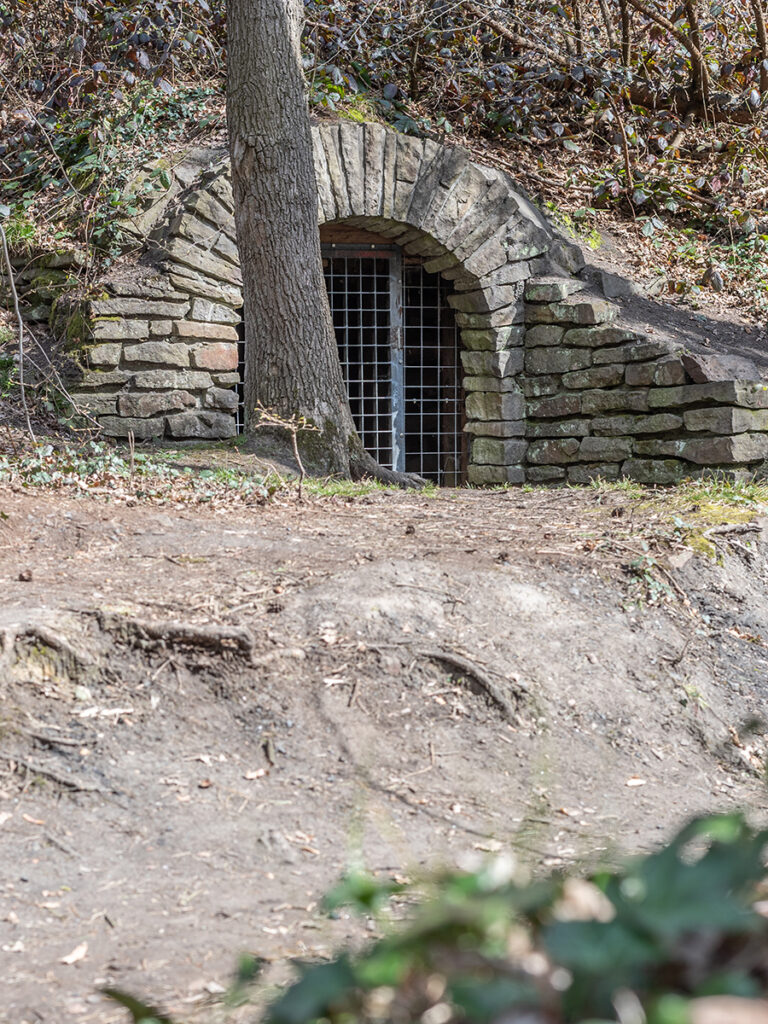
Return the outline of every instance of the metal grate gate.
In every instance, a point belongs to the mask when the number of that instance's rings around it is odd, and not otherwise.
[[[344,378],[348,391],[352,413],[365,448],[385,467],[416,473],[443,486],[457,486],[463,481],[466,469],[466,449],[463,431],[463,393],[460,382],[459,334],[453,314],[445,301],[445,287],[440,276],[427,274],[420,262],[403,262],[399,250],[361,250],[332,248],[324,258],[326,281]]]

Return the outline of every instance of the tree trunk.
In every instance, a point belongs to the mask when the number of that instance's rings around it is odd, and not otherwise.
[[[760,54],[760,87],[761,97],[764,102],[768,91],[768,36],[762,4],[762,0],[749,0],[755,20],[756,37]]]
[[[298,0],[228,0],[228,55],[227,110],[238,243],[243,279],[246,359],[245,397],[246,429],[254,430],[259,418],[253,414],[260,405],[287,420],[296,415],[303,416],[320,431],[299,433],[300,450],[314,471],[360,476],[365,473],[402,483],[397,474],[384,470],[364,451],[354,425],[343,380],[322,269],[318,225],[317,196],[310,122],[300,58],[300,33],[303,7]]]
[[[619,0],[621,31],[621,41],[622,63],[625,68],[629,68],[631,60],[631,25],[629,7],[628,9],[627,0]]]

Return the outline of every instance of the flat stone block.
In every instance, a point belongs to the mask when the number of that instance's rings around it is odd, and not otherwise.
[[[648,392],[637,390],[604,390],[598,389],[584,392],[581,394],[582,408],[585,414],[595,414],[617,410],[624,410],[634,412],[646,412],[648,408]]]
[[[687,377],[685,369],[682,360],[676,357],[672,357],[667,359],[662,359],[658,361],[653,377],[653,384],[659,386],[669,386],[682,385],[686,383]]]
[[[622,362],[629,363],[637,361],[645,361],[668,355],[670,346],[666,341],[646,341],[630,343],[613,348],[598,349],[594,351],[593,362],[596,365],[615,362]]]
[[[742,380],[760,380],[760,373],[756,364],[750,359],[738,355],[704,354],[684,353],[680,359],[685,371],[694,383],[703,383]]]
[[[487,375],[501,377],[519,372],[522,368],[523,358],[521,349],[494,351],[461,351],[461,358],[464,370],[468,374],[483,376]],[[483,388],[477,388],[474,390],[491,390]]]
[[[529,378],[519,378],[521,390],[527,398],[534,398],[553,395],[561,390],[561,376],[546,375]]]
[[[684,438],[670,440],[666,439],[634,439],[634,454],[637,456],[660,457],[677,457],[681,455],[685,440]]]
[[[632,363],[627,365],[625,373],[625,381],[628,386],[633,387],[647,387],[653,384],[655,375],[659,365],[656,361],[647,363]]]
[[[171,437],[178,439],[222,439],[236,436],[236,424],[233,416],[225,413],[201,410],[201,411],[181,413],[168,417],[168,431]]]
[[[526,308],[525,319],[527,324],[563,324],[586,325],[601,324],[609,322],[615,319],[618,313],[617,307],[611,303],[601,299],[587,299],[575,298],[575,299],[552,303],[540,306],[532,305]]]
[[[559,394],[533,400],[528,403],[528,415],[535,418],[562,417],[577,415],[582,411],[582,399],[580,394],[569,393],[567,394]]]
[[[568,466],[568,482],[579,485],[585,485],[597,480],[615,481],[619,478],[621,466],[616,463],[604,462]]]
[[[235,286],[222,284],[221,282],[202,275],[196,274],[188,268],[173,264],[174,269],[169,273],[170,282],[181,292],[186,292],[194,296],[203,296],[214,301],[226,303],[237,309],[243,305],[242,290]]]
[[[716,437],[685,440],[680,449],[681,456],[691,462],[701,465],[714,465],[757,462],[768,457],[768,435],[761,433],[744,433],[725,437]]]
[[[222,303],[216,303],[204,298],[195,298],[192,302],[190,314],[193,321],[221,323],[234,325],[239,323],[241,319],[239,313],[230,306]]]
[[[519,463],[524,458],[528,445],[523,439],[509,439],[482,437],[476,437],[472,443],[472,463],[476,465],[485,464],[504,466]]]
[[[562,385],[569,389],[585,389],[611,387],[623,383],[624,375],[624,364],[593,367],[586,370],[563,374]]]
[[[193,396],[183,391],[167,391],[155,393],[126,393],[119,396],[117,402],[119,414],[123,417],[134,417],[145,418],[167,412],[176,412],[195,405],[195,400]]]
[[[141,339],[149,337],[150,326],[146,321],[130,319],[105,319],[94,321],[92,330],[94,338],[100,340],[118,340]]]
[[[210,374],[191,370],[169,370],[155,369],[135,372],[133,376],[135,387],[148,390],[206,390],[213,385]]]
[[[505,421],[470,421],[464,427],[464,432],[475,436],[500,438],[523,437],[526,431],[526,424],[524,420],[509,420]]]
[[[538,278],[528,282],[525,289],[525,300],[533,303],[548,303],[559,302],[584,289],[584,283],[572,278],[550,277],[546,278]]]
[[[204,407],[225,410],[229,412],[236,412],[238,404],[238,397],[237,392],[231,389],[226,389],[218,387],[213,387],[206,392],[204,398]]]
[[[160,337],[164,338],[171,334],[173,327],[173,321],[165,319],[163,320],[154,320],[149,322],[150,334],[155,337]]]
[[[649,406],[653,408],[696,404],[707,402],[713,402],[755,409],[768,409],[768,386],[762,383],[747,381],[729,381],[704,384],[695,384],[676,387],[652,389],[649,393]]]
[[[579,440],[571,437],[563,439],[541,440],[531,442],[528,451],[528,462],[534,464],[561,464],[570,463],[578,460],[578,456],[580,444]]]
[[[468,349],[475,351],[500,351],[507,348],[521,346],[524,340],[525,332],[523,327],[519,325],[509,325],[481,330],[462,329],[461,338],[464,346]]]
[[[521,466],[470,465],[468,469],[468,484],[476,486],[488,486],[510,484],[522,484],[525,480],[525,472]]]
[[[463,387],[466,392],[498,392],[502,393],[513,392],[519,392],[519,388],[515,376],[508,376],[498,377],[484,375],[486,376],[468,376],[463,378]]]
[[[516,421],[525,418],[525,403],[521,393],[496,393],[474,392],[467,395],[466,400],[466,410],[468,419],[489,421],[512,420]]]
[[[531,348],[541,346],[556,346],[561,344],[566,333],[566,328],[556,325],[539,325],[534,327],[528,328],[525,335],[525,345]]]
[[[108,436],[115,437],[127,437],[132,432],[136,439],[146,440],[155,437],[162,437],[165,432],[165,419],[141,419],[137,418],[105,416],[100,418],[100,424],[104,433]]]
[[[565,479],[566,475],[566,469],[559,466],[528,466],[526,469],[526,479],[532,483],[548,483],[561,481]]]
[[[492,312],[480,313],[456,313],[456,322],[459,327],[477,330],[521,324],[523,320],[523,308],[521,303],[517,302],[505,306]]]
[[[123,347],[123,357],[126,362],[154,363],[174,367],[189,367],[189,349],[187,345],[160,341],[151,341]]]
[[[226,387],[236,385],[240,382],[240,377],[239,373],[233,372],[226,372],[222,373],[212,373],[214,383],[219,386]]]
[[[188,301],[174,302],[125,297],[96,300],[91,301],[91,313],[97,317],[121,317],[126,318],[138,316],[155,317],[167,317],[171,318],[182,317],[188,312],[190,305]]]
[[[128,382],[131,378],[132,374],[122,370],[86,370],[83,375],[79,385],[91,388],[96,388],[121,386]]]
[[[522,261],[513,263],[507,263],[480,278],[479,283],[483,288],[516,284],[520,285],[531,276],[531,267],[529,263]]]
[[[187,210],[204,218],[223,231],[234,241],[236,232],[234,218],[231,212],[205,189],[201,189],[188,196],[184,204]]]
[[[179,237],[169,239],[165,246],[165,251],[172,260],[200,274],[238,287],[242,287],[242,275],[239,267],[225,259],[219,258],[209,251],[199,248],[193,244]],[[159,311],[155,315],[170,315]]]
[[[647,484],[668,485],[676,483],[683,479],[690,470],[680,461],[670,459],[658,460],[629,459],[622,464],[622,475],[641,483]]]
[[[579,455],[582,459],[591,461],[620,462],[630,457],[633,451],[633,439],[624,437],[585,437],[581,443]]]
[[[463,259],[463,265],[468,273],[480,278],[503,266],[508,261],[509,249],[506,241],[504,228],[502,228],[486,242],[470,255]],[[522,301],[520,318],[522,321]]]
[[[113,394],[107,394],[96,392],[87,392],[83,393],[73,393],[72,398],[78,409],[93,416],[110,415],[116,414],[117,410],[117,397]]]
[[[714,408],[690,410],[684,413],[683,419],[686,429],[692,431],[706,431],[717,434],[738,434],[750,431],[763,431],[768,430],[768,410],[753,410],[736,407],[718,407]]]
[[[526,434],[528,438],[569,437],[586,437],[590,431],[590,421],[583,419],[564,419],[535,423],[529,422]]]
[[[99,344],[88,350],[88,361],[91,366],[100,366],[115,367],[119,363],[122,351],[122,346],[118,344]]]
[[[175,322],[173,332],[177,337],[199,340],[213,340],[237,342],[238,338],[237,330],[229,324],[217,323],[198,322],[184,320]]]
[[[468,313],[475,313],[492,311],[508,306],[517,302],[519,298],[518,289],[514,286],[489,286],[479,290],[462,292],[448,296],[448,304],[455,310]]]
[[[606,326],[568,329],[564,340],[565,344],[581,347],[595,348],[618,345],[630,341],[643,341],[645,337],[620,326]]]
[[[231,343],[222,342],[218,343],[211,343],[193,347],[191,351],[191,363],[194,368],[216,371],[235,371],[238,366],[238,355],[237,346]]]
[[[541,374],[564,373],[583,369],[591,365],[592,357],[591,352],[583,349],[575,349],[543,347],[541,348],[527,348],[525,352],[525,369],[527,374]]]
[[[683,425],[683,417],[668,413],[643,416],[635,416],[631,415],[597,418],[592,421],[593,431],[595,435],[614,435],[633,434],[662,433],[680,429]]]
[[[108,290],[115,296],[181,302],[186,301],[186,296],[178,293],[168,278],[160,274],[147,277],[133,277],[129,280],[110,280],[106,282]]]

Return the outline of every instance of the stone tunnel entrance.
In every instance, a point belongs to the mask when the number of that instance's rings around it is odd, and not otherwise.
[[[457,486],[466,481],[467,453],[459,332],[454,314],[446,302],[448,289],[439,275],[425,272],[421,258],[405,256],[396,245],[344,242],[323,244],[323,265],[344,378],[354,419],[364,445],[380,464],[399,471],[414,472],[442,486]]]

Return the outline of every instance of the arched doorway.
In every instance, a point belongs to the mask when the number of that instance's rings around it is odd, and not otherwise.
[[[458,486],[467,479],[467,452],[459,329],[446,297],[449,290],[440,275],[426,272],[422,258],[406,255],[399,247],[364,231],[323,229],[323,263],[341,363],[353,417],[365,447],[381,465],[401,471],[416,473],[442,486]]]

